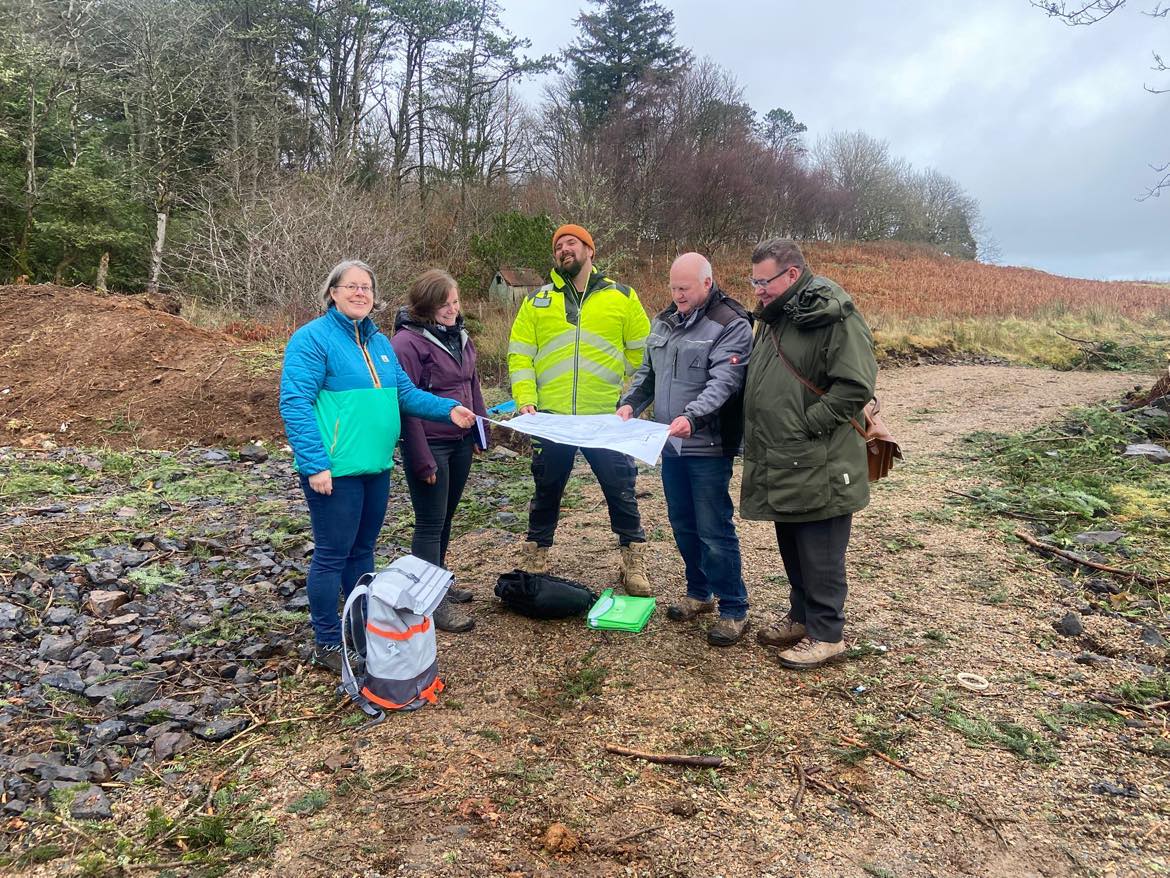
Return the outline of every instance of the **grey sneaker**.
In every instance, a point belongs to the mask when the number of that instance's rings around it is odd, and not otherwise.
[[[341,674],[344,660],[341,644],[325,645],[317,643],[312,658],[313,664],[331,671],[339,675]]]

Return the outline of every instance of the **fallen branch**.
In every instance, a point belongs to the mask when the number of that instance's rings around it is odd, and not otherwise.
[[[619,755],[646,760],[653,763],[716,768],[721,767],[723,763],[723,758],[719,756],[706,755],[654,754],[623,747],[612,744],[605,744],[604,749],[608,752]]]
[[[807,783],[821,791],[840,796],[861,812],[888,825],[892,825],[863,801],[859,799],[848,791],[831,782],[818,779],[811,771],[806,773]]]
[[[1046,552],[1074,563],[1104,572],[1135,580],[1149,586],[1154,586],[1170,583],[1170,577],[1154,578],[1113,566],[1100,563],[1040,541],[1027,532],[1020,530],[1016,530],[1014,535],[1030,546],[1040,551]]]
[[[807,777],[799,756],[793,754],[792,759],[796,772],[798,784],[798,789],[791,804],[791,810],[798,811],[802,803],[807,787]]]
[[[841,740],[846,744],[862,749],[870,754],[875,756],[890,765],[908,773],[920,780],[927,780],[927,778],[911,767],[903,763],[872,747],[864,742],[850,737],[842,736]]]

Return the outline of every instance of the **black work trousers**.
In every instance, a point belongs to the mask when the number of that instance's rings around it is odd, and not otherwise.
[[[790,585],[791,616],[794,621],[805,625],[809,637],[821,641],[835,643],[841,640],[845,621],[844,608],[847,592],[845,557],[850,536],[852,515],[843,515],[817,521],[798,523],[775,523],[779,549]]]
[[[528,540],[545,547],[552,545],[558,521],[563,494],[573,467],[578,447],[537,439],[533,443],[531,470],[534,481],[534,492],[529,511]],[[636,465],[631,457],[608,449],[579,448],[598,480],[608,506],[611,528],[618,536],[621,545],[646,541],[635,496]]]

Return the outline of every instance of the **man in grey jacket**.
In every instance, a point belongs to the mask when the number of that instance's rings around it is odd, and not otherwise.
[[[677,257],[670,270],[670,287],[673,304],[655,318],[647,342],[645,357],[616,413],[624,419],[634,417],[654,403],[654,421],[670,425],[671,438],[663,454],[662,476],[670,523],[686,569],[687,593],[681,602],[668,607],[669,618],[686,622],[718,607],[720,618],[708,631],[707,640],[713,646],[729,646],[739,641],[748,629],[748,604],[729,488],[733,460],[742,439],[742,399],[740,395],[753,337],[746,310],[716,287],[709,261],[696,252]]]

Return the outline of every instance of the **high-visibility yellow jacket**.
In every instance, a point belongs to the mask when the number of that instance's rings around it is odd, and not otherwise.
[[[517,314],[510,333],[508,363],[513,395],[517,407],[535,405],[538,410],[560,414],[598,414],[614,412],[625,379],[641,365],[650,322],[633,288],[613,281],[594,268],[584,293],[579,295],[571,282],[552,270],[549,283],[526,297]]]

